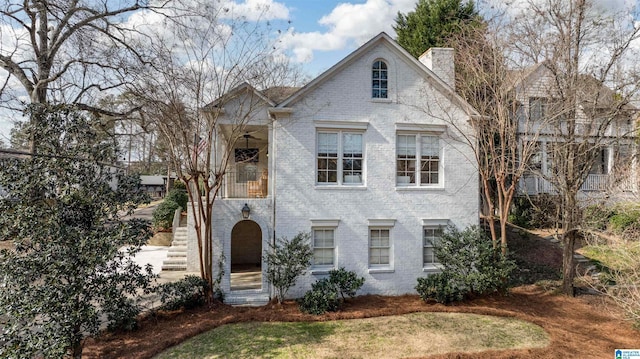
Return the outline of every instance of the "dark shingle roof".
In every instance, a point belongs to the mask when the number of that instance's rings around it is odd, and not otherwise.
[[[268,88],[262,91],[263,95],[265,96],[277,104],[281,103],[283,101],[292,95],[301,88],[299,87],[293,87],[280,86]]]

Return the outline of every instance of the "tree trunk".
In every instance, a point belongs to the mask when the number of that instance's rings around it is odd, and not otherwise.
[[[494,217],[494,213],[495,209],[491,195],[489,180],[483,175],[482,183],[483,182],[484,195],[485,199],[485,205],[487,212],[486,216],[488,225],[490,229],[490,233],[494,249],[497,248],[497,235],[495,227]]]
[[[574,296],[574,290],[573,283],[575,275],[574,249],[577,236],[578,233],[576,229],[578,223],[577,212],[577,191],[571,190],[576,186],[568,186],[569,188],[564,199],[564,217],[562,220],[564,233],[563,236],[563,280],[562,289],[563,293],[570,296]]]
[[[67,357],[75,359],[81,359],[82,357],[83,343],[85,342],[81,339],[74,339],[67,351]],[[75,332],[74,338],[82,338],[83,336],[80,325],[76,325],[74,330]]]
[[[567,295],[572,296],[574,295],[574,289],[573,282],[575,275],[575,265],[573,256],[576,237],[576,231],[572,230],[565,233],[563,237],[563,275],[562,292]]]

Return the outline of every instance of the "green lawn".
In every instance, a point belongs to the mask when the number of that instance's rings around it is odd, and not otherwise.
[[[633,268],[637,263],[637,259],[640,258],[640,242],[622,242],[614,245],[592,245],[581,248],[578,252],[590,259],[598,262],[608,268],[615,270],[625,270]]]
[[[508,349],[542,347],[548,345],[549,339],[545,331],[539,326],[517,319],[458,313],[414,313],[408,315],[336,321],[286,323],[282,322],[260,323],[255,322],[225,325],[191,339],[163,353],[155,358],[377,358],[397,358],[454,352],[471,352],[492,349]]]

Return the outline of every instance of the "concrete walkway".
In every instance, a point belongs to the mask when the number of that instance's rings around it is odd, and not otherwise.
[[[153,268],[153,274],[160,274],[163,261],[167,258],[167,255],[169,247],[165,246],[156,246],[146,245],[141,247],[141,251],[135,255],[134,260],[136,263],[144,268],[149,263]]]
[[[159,275],[157,282],[162,283],[170,282],[179,280],[188,275],[194,275],[199,276],[200,272],[176,271],[161,271],[163,261],[167,258],[167,254],[170,247],[166,246],[155,246],[145,245],[137,255],[133,259],[137,264],[144,268],[149,263],[152,267],[153,273]]]

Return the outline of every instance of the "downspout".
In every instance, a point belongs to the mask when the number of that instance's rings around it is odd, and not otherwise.
[[[276,242],[276,167],[276,159],[277,155],[276,146],[277,142],[276,141],[277,136],[276,133],[276,116],[272,113],[272,151],[271,149],[272,155],[271,159],[272,165],[272,176],[271,181],[272,193],[271,191],[272,201],[272,246],[275,246]],[[269,292],[269,296],[271,300],[271,293],[275,292],[272,284],[270,284]]]

